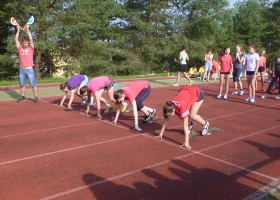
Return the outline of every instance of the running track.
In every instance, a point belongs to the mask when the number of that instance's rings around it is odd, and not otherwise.
[[[132,113],[124,113],[120,118],[117,125],[111,125],[114,115],[106,115],[104,121],[100,121],[94,118],[95,108],[91,109],[90,116],[84,115],[79,105],[80,100],[75,98],[75,111],[68,111],[57,106],[61,97],[51,97],[40,99],[40,103],[34,104],[30,99],[23,103],[18,103],[11,101],[0,102],[1,121],[0,126],[0,199],[134,199],[255,199],[264,192],[279,184],[280,180],[279,159],[280,147],[280,102],[272,98],[276,95],[270,95],[268,99],[259,99],[261,93],[257,93],[257,101],[253,104],[244,101],[245,96],[228,95],[228,100],[220,100],[215,98],[218,88],[217,83],[199,85],[204,89],[206,96],[199,113],[204,118],[210,121],[210,127],[217,127],[225,132],[215,132],[210,136],[199,136],[189,139],[193,150],[188,150],[179,146],[184,140],[181,121],[175,117],[171,120],[162,140],[153,138],[159,131],[161,121],[139,126],[144,130],[140,134],[131,131],[133,120]],[[161,115],[162,105],[179,91],[179,87],[152,88],[152,93],[145,102],[146,106],[155,107]],[[200,130],[201,126],[195,123],[194,130]]]

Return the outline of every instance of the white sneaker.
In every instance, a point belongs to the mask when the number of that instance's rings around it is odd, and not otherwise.
[[[254,97],[253,99],[252,97],[249,101],[249,102],[254,103],[255,101]]]
[[[260,97],[264,99],[265,97],[266,99],[266,94],[265,94]]]
[[[239,95],[243,95],[244,93],[244,91],[242,89],[239,94]]]
[[[209,123],[210,122],[206,121],[205,120],[206,124],[202,126],[202,134],[203,136],[207,134],[208,133]]]
[[[234,95],[239,93],[235,90],[235,91],[231,93]]]
[[[222,98],[221,95],[218,95],[217,98],[220,99]]]
[[[189,83],[189,85],[192,85],[193,83],[192,79]]]
[[[250,102],[251,98],[251,97],[248,98],[244,100]]]
[[[173,84],[173,86],[179,86],[177,82],[176,84]]]
[[[275,99],[280,100],[280,95],[279,95],[275,97]]]
[[[227,99],[227,95],[224,95],[223,98],[226,99]]]

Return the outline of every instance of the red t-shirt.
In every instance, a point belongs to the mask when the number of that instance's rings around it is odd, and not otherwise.
[[[125,95],[125,99],[130,101],[132,103],[141,91],[142,90],[148,88],[148,86],[149,86],[147,81],[135,81],[130,83],[129,83],[122,88],[122,91],[123,89]]]
[[[223,56],[219,56],[219,60],[221,65],[221,69],[220,72],[230,72],[231,65],[232,61],[232,59],[231,55],[225,55]]]
[[[183,87],[182,87],[178,94],[172,99],[172,101],[175,105],[175,113],[182,119],[183,119],[189,116],[189,110],[191,107],[197,100],[200,94],[200,91],[198,87],[196,86],[185,86]]]
[[[34,52],[34,48],[33,48],[29,46],[27,48],[23,48],[21,45],[18,49],[18,53],[20,65],[21,68],[29,67],[33,67],[34,66],[33,57]]]
[[[218,62],[214,61],[212,63],[212,71],[213,73],[217,73],[218,69]]]
[[[265,67],[266,63],[266,58],[263,56],[258,57],[260,58],[259,61],[259,67]]]

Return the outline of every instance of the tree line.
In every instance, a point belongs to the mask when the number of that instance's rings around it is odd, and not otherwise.
[[[0,77],[5,78],[16,75],[19,67],[16,49],[14,43],[14,37],[16,29],[9,21],[12,16],[22,25],[26,23],[30,16],[34,16],[35,22],[30,27],[35,43],[34,65],[37,78],[44,73],[51,75],[61,68],[68,74],[83,72],[90,76],[107,75],[131,75],[148,73],[152,71],[160,71],[163,65],[168,61],[171,65],[172,70],[177,70],[175,60],[183,44],[187,46],[187,51],[190,58],[188,65],[204,65],[204,56],[208,48],[212,48],[215,59],[223,47],[230,47],[234,53],[236,44],[241,44],[248,53],[248,44],[254,44],[259,49],[264,49],[267,53],[268,67],[275,56],[280,46],[280,1],[250,0],[235,3],[234,7],[230,8],[228,0],[136,0],[21,0],[1,0],[0,5]],[[22,31],[19,37],[23,37],[25,33]]]

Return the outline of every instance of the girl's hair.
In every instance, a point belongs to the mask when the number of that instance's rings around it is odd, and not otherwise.
[[[208,48],[207,52],[212,52],[212,49],[210,48]]]
[[[84,85],[86,86],[84,86],[80,88],[80,93],[81,95],[85,94],[86,91],[87,93],[87,98],[88,96],[87,101],[88,104],[91,100],[91,92],[89,88],[87,87],[89,86]]]
[[[182,50],[186,50],[186,46],[184,44],[182,47]]]
[[[114,99],[116,100],[115,103],[115,110],[117,110],[121,107],[122,103],[123,102],[116,101],[121,98],[122,98],[122,95],[124,95],[124,91],[122,89],[118,89],[120,90],[115,91],[113,95]]]
[[[222,56],[224,56],[226,51],[229,47],[224,47],[219,55]]]
[[[255,45],[251,44],[249,44],[249,47],[253,48],[256,52],[256,48]]]
[[[60,86],[61,91],[62,90],[66,88],[67,86],[68,88],[68,83],[66,82],[67,83],[62,83]]]
[[[239,44],[235,45],[239,47],[241,52],[243,52],[243,48],[242,45]]]
[[[175,107],[174,103],[170,101],[166,102],[166,103],[163,107],[163,114],[165,118],[167,118],[166,114],[169,113],[173,112],[173,111]]]
[[[263,52],[264,54],[265,52],[265,50],[264,49],[260,49],[259,52],[259,54]]]

